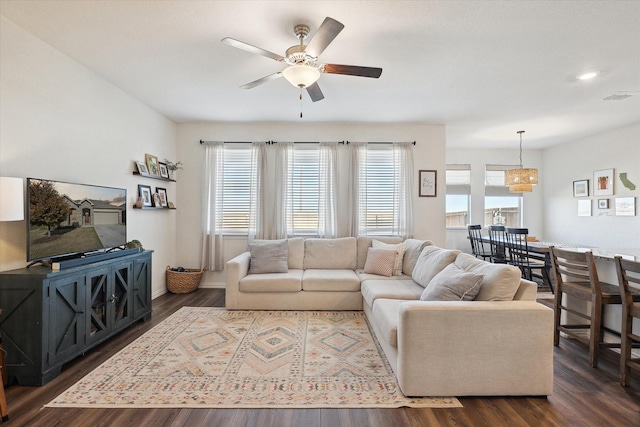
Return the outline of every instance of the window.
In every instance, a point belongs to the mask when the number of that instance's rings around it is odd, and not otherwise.
[[[517,167],[510,165],[486,165],[485,174],[485,195],[484,226],[495,224],[504,225],[507,227],[521,227],[522,223],[522,193],[510,193],[509,188],[505,186],[505,171]]]
[[[458,165],[447,165],[446,176],[446,228],[465,227],[470,223],[469,210],[471,175],[470,165],[466,164]]]
[[[222,229],[225,234],[246,234],[249,228],[251,189],[251,147],[248,143],[241,146],[234,146],[230,144],[224,144],[223,164],[222,221]]]
[[[287,200],[287,234],[292,235],[316,235],[318,231],[320,180],[319,162],[320,152],[318,144],[307,146],[298,146],[288,152],[289,158]]]
[[[366,144],[359,147],[358,152],[358,225],[357,229],[359,235],[387,235],[412,236],[413,219],[412,215],[413,169],[411,143],[394,143],[393,145],[387,144]]]

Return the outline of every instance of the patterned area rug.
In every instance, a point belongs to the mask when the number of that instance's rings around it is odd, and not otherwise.
[[[203,307],[184,307],[115,355],[51,402],[47,407],[170,408],[363,408],[418,407],[462,407],[457,398],[406,398],[401,392],[388,362],[369,328],[363,312],[228,311],[224,309]]]

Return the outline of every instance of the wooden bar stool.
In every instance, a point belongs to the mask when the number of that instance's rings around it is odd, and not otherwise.
[[[4,350],[2,346],[1,335],[0,336],[0,373],[1,371],[0,380],[0,415],[3,422],[9,420],[8,414],[8,410],[5,392],[4,389],[4,385],[7,381],[7,375],[5,363],[4,358]],[[0,309],[0,316],[2,313],[2,309]]]
[[[620,256],[616,256],[614,261],[615,263],[623,307],[622,308],[621,339],[620,378],[620,382],[622,386],[628,386],[630,382],[630,369],[640,371],[640,358],[633,358],[631,352],[634,342],[640,346],[640,335],[633,334],[633,318],[640,319],[640,302],[637,302],[637,294],[640,293],[640,262],[631,261],[622,259]]]
[[[591,367],[597,367],[600,348],[621,348],[620,342],[603,343],[603,330],[602,317],[603,307],[607,304],[622,304],[622,299],[617,286],[599,281],[592,251],[580,252],[562,249],[550,246],[552,269],[556,282],[556,287],[554,307],[554,345],[558,346],[561,332],[572,338],[585,344],[589,347],[589,359]],[[563,295],[568,295],[591,303],[590,314],[565,306],[562,301]],[[589,324],[562,324],[560,315],[563,310],[581,318],[588,320]],[[588,337],[584,332],[589,331]]]

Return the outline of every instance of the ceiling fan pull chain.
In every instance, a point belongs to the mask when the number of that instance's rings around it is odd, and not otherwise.
[[[301,120],[303,118],[302,107],[302,98],[303,100],[302,93],[302,86],[300,86],[300,93],[299,97],[300,101],[300,116]]]

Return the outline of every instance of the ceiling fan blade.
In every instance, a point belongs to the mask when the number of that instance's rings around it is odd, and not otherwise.
[[[257,54],[273,59],[277,61],[282,61],[285,59],[282,56],[274,53],[252,45],[246,43],[229,37],[224,37],[221,41],[226,44],[233,47],[247,51],[251,53]]]
[[[382,68],[367,67],[335,64],[324,64],[321,68],[321,72],[332,74],[339,74],[357,76],[375,78],[379,78],[382,72]]]
[[[309,42],[305,50],[310,56],[318,57],[343,29],[345,25],[327,16]]]
[[[257,86],[272,80],[274,80],[281,77],[282,76],[282,72],[278,72],[264,77],[260,79],[254,81],[241,86],[240,88],[247,89],[249,89]]]
[[[307,91],[309,95],[313,102],[316,102],[321,100],[324,99],[324,96],[316,81],[315,83],[307,87],[306,88]]]

